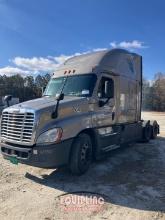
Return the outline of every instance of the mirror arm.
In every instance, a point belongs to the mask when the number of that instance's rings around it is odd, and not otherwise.
[[[54,111],[52,113],[52,118],[54,119],[58,117],[58,113],[59,105],[60,101],[64,99],[64,95],[62,92],[57,99],[57,101]]]
[[[58,96],[57,101],[55,109],[52,114],[52,118],[54,119],[58,117],[58,111],[60,99],[61,101],[64,97],[64,95],[63,91],[68,78],[68,77],[67,75],[66,79],[63,84],[59,97]]]
[[[57,103],[55,109],[52,114],[52,118],[54,119],[58,117],[58,112],[59,104],[60,100],[58,99],[57,98]]]
[[[9,100],[7,100],[6,103],[7,103],[7,107],[9,107]]]

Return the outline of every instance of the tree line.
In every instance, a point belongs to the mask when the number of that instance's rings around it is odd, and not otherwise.
[[[23,77],[21,75],[7,76],[6,75],[0,76],[0,97],[5,95],[10,94],[14,97],[18,97],[20,101],[20,102],[40,97],[42,96],[42,88],[46,86],[51,77],[49,73],[45,75],[38,75],[35,77],[31,76]],[[143,80],[142,106],[143,110],[164,111],[165,111],[165,74],[161,73],[156,73],[153,81]]]
[[[165,74],[161,73],[157,73],[157,75],[156,73],[153,81],[151,81],[143,80],[143,85],[142,102],[142,106],[143,110],[161,111],[165,111]]]
[[[41,97],[42,93],[42,88],[46,86],[51,77],[50,74],[45,74],[47,75],[38,75],[35,77],[31,76],[23,77],[21,75],[5,76],[7,75],[0,76],[0,97],[10,94],[11,95],[14,97],[18,97],[20,101],[21,102],[36,98]]]

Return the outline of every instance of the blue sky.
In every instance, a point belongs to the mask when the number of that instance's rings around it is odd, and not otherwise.
[[[165,45],[164,41],[165,35],[165,1],[161,0],[83,0],[30,0],[26,1],[22,0],[0,0],[0,74],[4,73],[9,75],[18,72],[24,75],[31,73],[35,74],[41,72],[53,71],[56,67],[68,57],[72,55],[105,48],[120,47],[135,51],[143,56],[143,61],[144,74],[147,79],[152,79],[154,74],[160,71],[165,72]]]

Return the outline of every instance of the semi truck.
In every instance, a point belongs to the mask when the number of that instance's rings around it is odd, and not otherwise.
[[[113,49],[111,50],[99,51],[72,57],[63,63],[53,74],[41,98],[28,101],[9,107],[3,110],[1,121],[1,151],[4,158],[9,160],[14,163],[20,163],[43,168],[58,168],[62,166],[68,166],[71,172],[78,175],[85,173],[93,160],[98,160],[107,155],[110,151],[124,146],[127,144],[140,141],[147,142],[152,138],[153,140],[159,133],[159,126],[157,121],[141,120],[142,90],[142,56],[122,49]],[[6,96],[6,101],[9,101]]]

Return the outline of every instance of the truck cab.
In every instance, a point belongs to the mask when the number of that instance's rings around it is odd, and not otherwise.
[[[99,159],[103,157],[110,151],[120,147],[124,144],[141,140],[148,141],[152,136],[154,139],[159,132],[159,127],[157,122],[143,121],[141,118],[141,101],[142,79],[142,59],[139,55],[120,49],[112,49],[73,57],[69,59],[54,72],[41,98],[28,101],[9,107],[3,110],[1,122],[1,151],[4,158],[16,163],[20,162],[28,165],[46,168],[56,168],[67,165],[73,174],[82,174],[87,171],[93,159]]]

